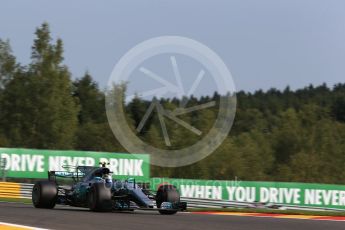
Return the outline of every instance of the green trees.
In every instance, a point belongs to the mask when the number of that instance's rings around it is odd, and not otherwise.
[[[258,91],[252,94],[243,92],[238,92],[238,108],[233,128],[228,137],[214,153],[205,159],[190,166],[167,171],[153,172],[158,176],[174,176],[194,178],[254,180],[287,181],[329,183],[344,183],[345,173],[344,169],[345,163],[345,123],[341,118],[345,115],[343,101],[345,97],[345,85],[339,84],[330,89],[324,85],[317,87],[310,86],[296,91],[286,89],[282,92],[271,90],[267,92]],[[182,173],[185,169],[186,174]]]
[[[73,98],[78,102],[80,109],[78,115],[78,127],[75,136],[75,143],[74,148],[79,150],[98,151],[121,152],[125,151],[117,141],[112,132],[107,121],[105,110],[105,94],[99,89],[98,84],[94,81],[89,73],[86,73],[82,78],[76,79],[73,83]]]
[[[31,63],[17,71],[4,90],[4,94],[2,106],[3,117],[2,122],[2,126],[6,135],[10,141],[10,146],[56,149],[68,149],[73,148],[74,138],[77,126],[77,119],[78,107],[76,102],[72,96],[72,86],[68,69],[62,64],[63,58],[63,47],[62,42],[59,38],[54,45],[51,38],[48,25],[46,23],[36,30],[36,37],[32,49]]]
[[[338,96],[334,102],[331,108],[332,112],[332,114],[337,120],[341,122],[345,122],[345,95],[341,95],[343,96]]]
[[[89,73],[86,73],[81,79],[77,79],[73,82],[74,90],[74,97],[78,99],[80,106],[80,110],[78,115],[78,119],[80,124],[84,124],[92,122],[97,123],[102,123],[106,121],[105,108],[104,104],[105,102],[104,95],[99,89],[98,84],[94,81]]]
[[[7,87],[9,82],[13,79],[14,75],[18,72],[18,66],[16,63],[15,57],[12,54],[12,53],[9,42],[8,41],[4,41],[0,39],[0,105],[3,105],[5,103],[4,92],[6,87]],[[4,125],[3,127],[4,122],[5,114],[2,106],[0,106],[0,144],[1,146],[5,146],[9,145],[8,140],[6,137],[5,132]]]
[[[74,136],[77,126],[77,117],[78,109],[76,102],[72,96],[72,86],[69,72],[66,66],[62,66],[63,54],[62,42],[59,38],[55,44],[51,44],[51,40],[48,25],[43,23],[42,27],[37,29],[36,36],[32,50],[32,62],[29,69],[29,73],[32,83],[33,94],[31,103],[36,103],[35,118],[33,125],[34,131],[32,138],[32,143],[41,148],[73,148]],[[46,128],[47,132],[40,132]]]
[[[6,85],[13,77],[16,71],[17,66],[15,58],[12,54],[12,51],[10,47],[9,41],[4,41],[0,39],[0,89],[3,90],[6,86]]]
[[[282,91],[275,89],[271,89],[265,92],[261,90],[253,93],[237,92],[238,107],[233,128],[224,142],[212,155],[192,165],[178,168],[170,168],[152,167],[152,176],[190,178],[286,181],[337,183],[345,183],[345,84],[338,84],[331,88],[324,85],[318,86],[310,86],[294,91],[288,87]],[[63,63],[63,42],[59,38],[54,42],[50,35],[49,26],[45,23],[36,30],[36,35],[32,48],[31,63],[26,66],[20,65],[12,53],[9,42],[0,39],[0,147],[19,147],[57,149],[69,149],[120,152],[125,152],[114,136],[109,126],[105,112],[105,94],[98,86],[89,73],[72,81],[68,68]],[[199,129],[204,134],[199,137],[167,118],[166,123],[172,146],[165,145],[158,117],[155,111],[139,134],[140,138],[158,148],[178,149],[192,144],[204,136],[213,125],[218,113],[216,106],[200,111],[179,115],[179,118]],[[151,102],[135,96],[132,101],[124,105],[128,121],[134,132]],[[214,95],[197,98],[190,96],[187,107],[193,106],[219,99],[220,95],[216,92]],[[178,98],[159,100],[164,108],[173,110],[181,103]]]

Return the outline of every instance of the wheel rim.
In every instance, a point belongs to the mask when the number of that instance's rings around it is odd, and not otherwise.
[[[39,186],[35,186],[33,189],[32,198],[34,204],[38,204],[40,197],[40,191],[38,187]]]

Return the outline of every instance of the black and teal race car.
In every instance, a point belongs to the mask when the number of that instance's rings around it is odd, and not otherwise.
[[[32,199],[33,205],[37,208],[53,209],[56,204],[88,208],[93,211],[110,211],[114,210],[125,211],[132,211],[136,209],[147,210],[158,210],[159,213],[167,215],[186,210],[187,204],[184,202],[180,202],[180,196],[175,186],[167,184],[163,184],[159,186],[157,191],[155,192],[142,188],[134,179],[118,180],[112,178],[112,173],[109,168],[105,167],[106,165],[102,163],[102,167],[85,166],[65,167],[67,171],[48,171],[48,180],[35,182],[32,192]]]

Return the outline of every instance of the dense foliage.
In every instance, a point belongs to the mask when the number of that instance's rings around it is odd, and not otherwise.
[[[260,90],[253,93],[237,92],[238,107],[233,128],[224,142],[212,155],[193,165],[179,168],[168,168],[152,167],[152,176],[160,176],[188,178],[256,180],[345,183],[345,84],[339,84],[330,88],[325,85],[315,87],[311,85],[300,90],[292,91],[288,87],[283,91],[272,89],[265,92]],[[48,25],[44,24],[36,30],[36,37],[32,47],[31,64],[24,66],[18,63],[12,52],[8,41],[0,40],[0,146],[53,149],[72,149],[117,152],[125,152],[112,134],[106,118],[104,93],[87,72],[83,77],[72,80],[70,72],[63,62],[63,42],[59,39],[54,43],[51,38]],[[207,133],[217,115],[217,109],[211,108],[181,116],[180,118]],[[172,122],[166,121],[173,147],[179,148],[197,141],[198,137]],[[155,114],[140,133],[140,137],[158,147],[165,147],[158,119]],[[134,128],[138,125],[150,102],[136,98],[126,106],[129,122]],[[208,97],[189,99],[187,107],[219,99],[219,94]],[[181,103],[177,98],[161,100],[161,104],[166,108],[174,109]]]

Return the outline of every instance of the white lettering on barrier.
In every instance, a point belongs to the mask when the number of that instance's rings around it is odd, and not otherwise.
[[[236,195],[238,201],[243,202],[245,201],[246,196],[245,191],[243,187],[238,187],[236,190],[235,196]]]
[[[314,203],[315,195],[314,191],[316,191],[311,189],[306,189],[305,192],[305,197],[304,201],[306,205],[310,205]]]
[[[260,189],[260,202],[266,203],[269,202],[270,198],[269,196],[269,192],[268,188],[263,187],[261,188]]]
[[[63,168],[64,165],[68,165],[75,166],[75,165],[82,166],[93,166],[95,165],[95,161],[93,158],[89,157],[78,157],[58,156],[50,156],[48,162],[49,160],[49,170],[52,171],[61,171],[65,170]]]
[[[332,196],[332,192],[331,190],[325,191],[327,190],[322,190],[322,194],[324,203],[326,205],[330,205]]]
[[[339,205],[341,206],[345,206],[345,191],[340,191],[339,194]]]
[[[61,171],[60,168],[60,158],[55,156],[50,156],[49,159],[49,171]]]
[[[142,168],[143,162],[143,160],[136,159],[134,162],[135,162],[134,165],[134,172],[133,174],[138,176],[142,176],[144,175],[143,172]]]
[[[339,205],[339,191],[335,190],[334,190],[332,195],[331,196],[331,204],[336,206]]]
[[[293,204],[294,205],[316,205],[321,207],[324,206],[332,206],[345,207],[345,191],[341,190],[313,189],[287,188],[265,187],[259,187],[257,191],[260,193],[256,194],[256,187],[231,186],[227,186],[226,191],[228,194],[228,200],[233,201],[255,202],[257,196],[259,202],[268,203]],[[217,186],[186,185],[181,184],[180,187],[181,196],[191,198],[221,199],[222,190],[225,187]],[[301,194],[305,196],[303,198]]]
[[[143,160],[141,159],[121,159],[109,158],[111,159],[104,158],[100,158],[100,162],[108,162],[109,164],[109,168],[114,174],[115,175],[119,175],[138,176],[143,176],[143,168],[142,170]]]
[[[234,201],[235,200],[234,193],[236,189],[236,187],[231,187],[227,186],[228,195],[228,199],[231,201]]]
[[[19,164],[20,162],[20,156],[16,154],[12,154],[11,157],[11,171],[21,171],[20,168]]]
[[[285,197],[285,202],[288,203],[292,203],[293,201],[294,195],[294,191],[296,190],[293,190],[286,188],[281,189],[283,190],[283,196],[281,197]],[[280,203],[283,203],[284,202],[282,198],[280,199]]]
[[[301,190],[296,188],[272,188],[261,187],[260,190],[260,202],[268,203],[266,202],[275,203],[285,203],[300,204],[300,196]]]
[[[42,155],[17,154],[13,154],[1,153],[0,157],[6,160],[5,170],[9,170],[19,172],[23,172],[27,171],[32,172],[44,172],[44,156]]]
[[[217,199],[221,200],[222,198],[222,187],[220,186],[212,186],[194,185],[181,185],[180,188],[181,196],[184,197],[192,198],[211,199]]]
[[[95,166],[96,164],[95,159],[91,157],[82,157],[60,156],[51,156],[47,157],[48,166],[45,166],[45,156],[37,154],[26,154],[4,153],[0,153],[0,158],[6,162],[5,166],[5,170],[16,172],[43,172],[47,169],[51,171],[64,171],[63,165],[67,165],[76,166],[76,165],[83,166]],[[143,165],[144,160],[140,159],[118,159],[112,158],[108,159],[102,158],[99,160],[110,162],[111,169],[115,175],[134,176],[144,176]],[[97,164],[98,167],[98,161]]]
[[[322,203],[321,198],[322,200],[321,194],[321,190],[316,190],[316,194],[315,203],[317,205],[322,205]]]
[[[4,153],[1,154],[1,159],[4,159],[6,163],[5,168],[5,170],[9,170],[11,166],[10,161],[10,156],[8,154]]]
[[[231,186],[227,186],[228,195],[228,199],[231,201],[250,202],[254,202],[256,198],[256,192],[255,187],[249,187]]]
[[[308,205],[322,205],[345,206],[345,191],[335,190],[330,190],[310,189],[306,189],[305,192],[305,204]]]
[[[212,186],[212,199],[222,199],[222,187],[220,186]]]

